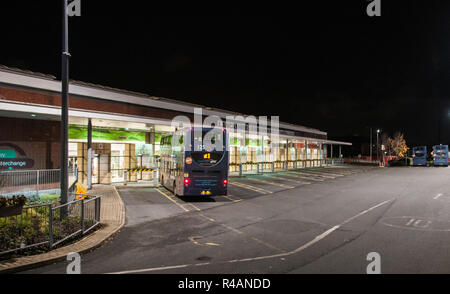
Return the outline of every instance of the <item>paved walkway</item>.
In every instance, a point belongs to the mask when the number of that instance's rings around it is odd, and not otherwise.
[[[118,231],[125,224],[125,207],[115,187],[110,186],[98,185],[93,188],[89,193],[91,195],[101,196],[101,218],[102,228],[86,236],[82,239],[72,244],[42,254],[30,256],[26,256],[4,261],[0,261],[0,273],[9,273],[31,268],[54,262],[60,260],[64,260],[69,253],[74,252],[83,253],[91,250],[99,246]]]

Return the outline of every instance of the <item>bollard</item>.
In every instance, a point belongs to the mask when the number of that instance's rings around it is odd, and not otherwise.
[[[127,183],[127,172],[125,169],[124,174],[124,184],[126,187]]]
[[[240,163],[239,166],[239,176],[242,176],[242,163]]]

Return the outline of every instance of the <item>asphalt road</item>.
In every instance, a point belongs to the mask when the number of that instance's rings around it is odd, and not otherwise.
[[[377,252],[381,258],[381,273],[450,273],[450,169],[417,167],[379,168],[353,166],[342,168],[313,169],[231,179],[229,188],[230,196],[195,199],[182,199],[172,196],[166,189],[134,188],[121,189],[120,193],[126,205],[128,222],[118,235],[99,249],[82,256],[81,273],[344,273],[365,274],[368,265],[367,254]],[[52,264],[24,273],[65,273],[67,262]]]

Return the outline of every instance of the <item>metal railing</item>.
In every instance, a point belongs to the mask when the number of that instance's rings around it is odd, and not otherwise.
[[[299,169],[306,168],[319,167],[344,164],[344,158],[338,159],[317,159],[301,160],[279,161],[271,162],[249,163],[234,164],[230,165],[229,170],[229,174],[234,175],[253,174],[279,171]]]
[[[43,204],[24,207],[20,215],[8,217],[0,217],[0,257],[6,254],[37,247],[42,247],[42,249],[52,249],[70,239],[77,236],[86,234],[92,230],[100,224],[100,212],[101,198],[97,196],[87,199],[83,199],[72,201],[66,204],[61,205]],[[62,210],[68,211],[66,217],[62,218]]]
[[[0,172],[0,195],[9,196],[20,194],[28,196],[47,194],[60,194],[60,169],[53,169],[51,170],[35,170],[13,171],[4,171]],[[72,189],[78,178],[78,173],[76,168],[74,169],[69,169],[69,187]]]

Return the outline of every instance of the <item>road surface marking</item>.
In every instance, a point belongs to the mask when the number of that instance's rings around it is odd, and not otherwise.
[[[171,201],[179,207],[183,209],[183,210],[187,212],[191,211],[187,209],[182,205],[178,203],[174,200],[173,201],[172,197],[166,194],[158,189],[154,189]]]
[[[275,258],[280,258],[292,255],[300,252],[310,247],[325,238],[332,233],[353,220],[375,209],[395,200],[395,198],[387,200],[369,208],[361,212],[337,225],[320,234],[310,241],[292,251],[271,255],[252,258],[239,259],[222,262],[221,263],[232,263],[261,260]],[[118,272],[109,274],[123,274],[138,273],[154,271],[173,269],[184,268],[188,267],[197,266],[209,265],[212,263],[203,263],[199,264],[192,264],[171,266],[151,268]],[[220,264],[219,262],[215,264]]]
[[[219,224],[222,226],[226,228],[227,228],[227,229],[239,234],[244,234],[243,232],[237,229],[236,229],[224,224]]]
[[[436,200],[442,196],[444,195],[441,193],[438,194],[432,199]]]
[[[184,268],[190,266],[192,266],[188,264],[184,265],[182,265],[170,266],[154,268],[145,269],[135,270],[131,270],[118,272],[106,273],[107,274],[126,274],[139,273],[153,271],[166,270],[171,269],[175,269]],[[209,263],[204,263],[201,265],[206,265]]]
[[[339,176],[344,176],[352,173],[351,171],[347,170],[337,170],[331,169],[319,170],[315,169],[311,171],[318,171],[327,173],[332,174],[341,175]]]
[[[239,202],[244,200],[236,196],[228,195],[224,195],[223,197],[233,202]],[[233,197],[239,198],[238,199],[234,199],[230,197],[232,196]]]
[[[302,181],[300,180],[296,180],[288,178],[283,178],[282,176],[284,175],[275,176],[271,175],[267,177],[283,180],[286,181],[287,181],[303,184],[312,184],[309,182]]]
[[[189,202],[185,203],[189,205],[190,205],[195,209],[198,211],[200,211],[202,210],[195,205]]]
[[[273,192],[260,188],[252,186],[247,184],[232,182],[228,183],[245,189],[254,191],[258,192],[262,194],[272,194]]]
[[[319,179],[311,177],[302,176],[297,174],[285,174],[286,176],[300,178],[308,180],[317,181],[323,182],[324,181],[323,179]]]
[[[271,185],[278,186],[283,188],[292,189],[296,187],[288,185],[287,185],[274,182],[260,179],[250,178],[247,180],[255,181],[268,184]]]
[[[288,172],[285,174],[283,175],[287,176],[301,178],[310,179],[314,181],[324,181],[329,178],[320,177],[319,175],[318,175],[307,173],[297,171],[293,172]]]
[[[209,217],[201,213],[199,215],[207,219],[212,222],[215,222],[215,219]]]
[[[188,237],[189,240],[193,243],[198,246],[219,246],[221,245],[216,243],[210,242],[208,242],[203,244],[199,243],[196,239],[200,239],[203,237],[199,236],[191,236],[193,237]]]
[[[327,173],[322,173],[310,171],[304,170],[306,171],[296,171],[296,172],[304,174],[309,175],[320,177],[331,178],[333,179],[337,177],[338,176],[345,176],[340,174],[339,175],[335,174],[329,174],[331,173],[325,174]]]
[[[252,237],[252,241],[253,240],[271,249],[281,252],[285,252],[285,250],[283,250],[270,244],[259,239],[255,237]]]

